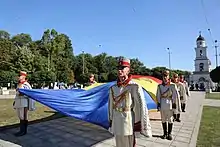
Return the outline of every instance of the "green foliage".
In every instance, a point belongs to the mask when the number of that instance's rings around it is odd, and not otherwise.
[[[7,32],[3,30],[0,30],[0,39],[4,39],[9,40],[10,38],[10,34]]]
[[[115,81],[113,80],[117,79],[117,70],[113,70],[109,72],[108,77],[108,81]]]
[[[24,46],[27,45],[32,42],[31,36],[28,34],[21,33],[21,34],[16,35],[12,37],[11,41],[16,45],[20,46]]]
[[[109,56],[105,53],[94,56],[88,53],[85,53],[74,56],[73,51],[72,45],[71,41],[67,35],[60,33],[53,29],[48,29],[44,31],[42,36],[40,40],[33,41],[30,35],[22,33],[11,37],[9,33],[0,29],[0,65],[0,82],[17,82],[18,71],[23,70],[28,72],[28,78],[30,82],[34,84],[39,86],[43,84],[48,84],[51,82],[59,82],[72,83],[76,81],[80,83],[88,83],[90,74],[93,73],[95,77],[98,82],[106,82],[113,81],[117,79],[117,67],[118,59],[122,57],[122,56],[117,57]],[[131,74],[138,75],[149,75],[161,79],[161,72],[167,68],[163,67],[156,67],[152,69],[145,67],[143,63],[136,58],[131,60]],[[188,75],[190,73],[186,71],[175,70],[171,70],[171,74],[174,72],[180,74]]]
[[[84,73],[86,74],[81,74],[79,75],[79,79],[77,81],[80,83],[87,83],[89,80],[89,73]]]
[[[30,81],[35,83],[44,82],[48,83],[55,82],[56,76],[54,72],[50,71],[39,71],[35,72],[31,75],[30,80]]]
[[[220,83],[220,66],[217,67],[210,72],[210,76],[213,82],[218,83]]]
[[[99,76],[98,81],[104,82],[108,82],[108,73],[107,72],[105,73],[101,73]]]
[[[17,82],[17,80],[18,74],[13,71],[0,71],[0,81],[5,82]]]

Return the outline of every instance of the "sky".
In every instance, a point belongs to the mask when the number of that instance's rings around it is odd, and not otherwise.
[[[167,48],[170,48],[171,54],[171,68],[192,71],[194,70],[194,66],[196,39],[201,31],[206,40],[208,48],[208,56],[212,63],[212,67],[215,68],[215,50],[211,39],[220,40],[220,0],[1,0],[0,18],[0,30],[7,30],[12,36],[21,33],[27,33],[31,35],[33,40],[41,39],[43,32],[47,29],[54,29],[60,33],[68,35],[72,41],[75,56],[83,51],[95,55],[105,52],[109,55],[116,56],[124,56],[128,58],[137,58],[144,63],[146,67],[151,68],[158,66],[169,67],[169,61]],[[212,39],[209,31],[210,28],[212,34]]]

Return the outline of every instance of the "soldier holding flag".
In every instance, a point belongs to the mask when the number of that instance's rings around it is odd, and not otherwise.
[[[27,133],[28,119],[28,110],[32,111],[36,110],[35,109],[34,101],[26,96],[22,95],[18,90],[20,88],[28,89],[32,89],[30,84],[27,81],[26,76],[27,78],[27,73],[23,71],[20,72],[18,87],[16,91],[16,94],[13,106],[17,113],[18,117],[20,121],[20,131],[16,133],[15,132],[15,136],[22,136],[26,134]]]
[[[132,80],[132,76],[129,75],[130,69],[130,59],[121,58],[118,64],[118,78],[117,83],[110,88],[109,95],[109,111],[108,115],[110,124],[110,131],[114,134],[116,142],[116,147],[134,147],[136,143],[135,140],[135,132],[139,132],[147,137],[151,137],[152,135],[150,122],[148,112],[148,107],[147,109],[142,87],[133,81]]]

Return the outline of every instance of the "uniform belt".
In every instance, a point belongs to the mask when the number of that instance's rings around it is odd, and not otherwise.
[[[172,97],[160,97],[163,99],[172,99]]]
[[[119,108],[117,107],[113,109],[117,110],[115,111],[124,112],[133,111],[133,108]]]

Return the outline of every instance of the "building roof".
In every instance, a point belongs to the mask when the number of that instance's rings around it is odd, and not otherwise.
[[[202,34],[200,34],[196,41],[205,41],[204,37],[202,36],[200,35]]]

